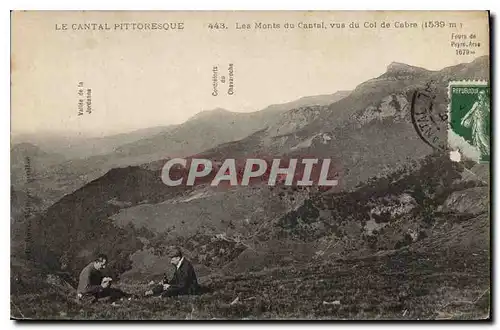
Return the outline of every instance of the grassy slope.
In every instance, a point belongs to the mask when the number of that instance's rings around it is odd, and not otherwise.
[[[490,286],[489,217],[487,213],[481,212],[475,215],[437,217],[427,237],[419,239],[408,246],[395,250],[385,249],[365,257],[346,257],[335,260],[323,256],[272,269],[272,259],[267,264],[271,267],[258,271],[241,270],[224,274],[213,269],[212,274],[201,278],[202,283],[212,288],[212,293],[201,296],[162,299],[146,298],[123,302],[117,307],[102,302],[85,308],[73,302],[71,291],[42,283],[28,287],[14,287],[12,299],[12,315],[36,318],[105,319],[203,319],[221,318],[228,319],[251,318],[378,319],[423,319],[450,318],[469,319],[486,318],[489,312]],[[139,295],[146,290],[150,278],[132,277],[117,284],[125,290]],[[357,194],[365,193],[372,196],[382,182],[377,181],[369,186],[361,187]],[[408,189],[411,176],[403,179]],[[434,170],[425,166],[421,171]],[[237,296],[240,301],[231,304]],[[392,188],[395,192],[397,184],[393,183]],[[379,238],[385,238],[383,231]],[[412,221],[422,221],[417,217]],[[419,177],[425,177],[419,172]]]
[[[216,278],[210,283],[215,292],[199,296],[160,299],[155,297],[122,302],[117,307],[104,303],[98,303],[86,309],[78,305],[63,295],[52,292],[45,292],[39,297],[33,294],[21,295],[13,298],[12,315],[19,318],[21,309],[24,317],[34,318],[107,319],[210,319],[217,318],[230,319],[251,318],[352,319],[426,319],[445,318],[474,319],[487,317],[489,310],[489,275],[488,271],[489,257],[484,253],[456,253],[449,250],[424,253],[405,249],[389,255],[354,260],[312,265],[302,268],[292,267]],[[145,285],[123,283],[122,287],[139,294],[145,289]],[[240,301],[231,304],[237,296]],[[337,300],[340,304],[330,304]]]
[[[165,299],[142,299],[125,303],[120,307],[113,307],[106,304],[100,304],[84,309],[72,302],[67,293],[61,294],[54,292],[54,287],[36,286],[12,296],[12,315],[39,318],[75,318],[116,319],[211,318],[332,318],[481,318],[486,316],[489,306],[489,217],[482,215],[453,222],[452,218],[446,220],[442,228],[434,227],[427,237],[399,250],[387,250],[377,257],[352,258],[346,261],[321,260],[311,263],[303,262],[299,265],[283,267],[278,270],[267,269],[260,272],[245,272],[225,277],[214,273],[209,282],[215,293],[197,297],[188,297]],[[142,201],[164,197],[165,192],[159,187],[154,196],[143,196],[139,188],[130,196],[116,183],[132,175],[126,171],[117,177],[108,178],[110,182],[96,182],[75,195],[62,200],[59,206],[44,220],[53,222],[54,218],[73,219],[75,224],[64,229],[69,232],[85,232],[86,221],[78,222],[74,212],[86,212],[96,216],[91,224],[99,223],[100,219],[116,213],[115,207],[105,202],[116,195],[120,201],[130,201],[134,204]],[[130,292],[141,293],[146,289],[146,282],[137,280],[120,284]],[[429,206],[433,209],[443,201],[437,192],[428,197],[424,192],[418,192],[425,195],[419,199],[422,208],[432,199],[437,203]],[[150,186],[151,181],[140,180],[150,176],[135,168],[137,180],[134,184]],[[303,233],[305,228],[316,234],[316,228],[307,223],[299,228],[289,228],[291,232]],[[103,210],[85,210],[85,206],[98,204],[93,198],[102,198]],[[427,178],[432,182],[439,177],[435,171],[427,175],[418,175],[416,179]],[[335,218],[333,212],[327,219],[312,217],[311,221],[329,224],[327,220]],[[351,224],[362,219],[351,219],[340,214],[341,218],[348,219]],[[348,212],[356,203],[340,208]],[[80,202],[81,206],[75,210],[72,206],[74,202]],[[240,303],[229,304],[239,295]],[[60,246],[66,247],[70,242],[63,241]],[[112,186],[111,192],[100,190]],[[341,305],[327,304],[337,300]],[[81,237],[82,242],[88,241],[88,237]],[[380,189],[380,193],[387,193],[387,189]],[[390,190],[394,191],[394,186],[389,186]],[[118,171],[107,173],[115,175]],[[415,213],[420,218],[423,214]],[[393,243],[389,248],[396,248]]]

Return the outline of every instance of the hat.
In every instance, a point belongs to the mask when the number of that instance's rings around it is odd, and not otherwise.
[[[178,248],[172,248],[169,252],[168,256],[171,258],[178,257],[182,257],[182,253],[180,249]]]

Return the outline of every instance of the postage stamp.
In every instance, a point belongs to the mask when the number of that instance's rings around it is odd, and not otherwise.
[[[449,118],[448,143],[451,150],[456,150],[460,151],[462,155],[478,162],[489,162],[490,158],[490,88],[488,82],[484,81],[452,81],[449,85]]]

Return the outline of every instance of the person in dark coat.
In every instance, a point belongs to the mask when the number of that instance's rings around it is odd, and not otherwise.
[[[183,295],[194,295],[199,293],[200,289],[195,271],[191,263],[184,257],[179,249],[176,249],[170,254],[171,262],[176,268],[171,280],[164,279],[162,282],[145,293],[146,296],[153,295],[160,295],[163,297],[169,297]]]

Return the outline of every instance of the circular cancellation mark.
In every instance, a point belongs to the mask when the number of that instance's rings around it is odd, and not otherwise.
[[[447,149],[448,110],[446,103],[446,95],[442,93],[437,93],[435,87],[434,89],[430,82],[425,88],[414,92],[411,103],[411,119],[414,127],[417,133],[423,141],[433,148],[442,151]]]

